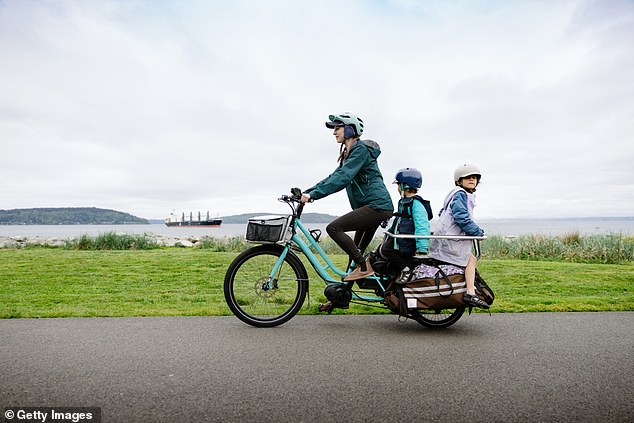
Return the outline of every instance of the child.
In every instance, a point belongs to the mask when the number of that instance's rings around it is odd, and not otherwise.
[[[457,168],[454,172],[454,180],[456,187],[447,195],[440,213],[440,226],[434,235],[457,235],[480,236],[484,235],[484,231],[473,220],[473,209],[475,205],[475,192],[481,178],[481,172],[477,166],[470,164],[465,164]],[[463,300],[466,304],[482,308],[489,308],[488,304],[478,297],[475,293],[475,281],[476,259],[471,252],[472,241],[465,240],[432,239],[430,257],[445,262],[465,267],[466,291]]]
[[[422,236],[430,235],[430,227],[429,220],[433,217],[429,201],[425,200],[416,194],[422,185],[422,173],[414,168],[404,168],[397,172],[394,183],[398,185],[398,190],[401,197],[395,219],[389,231],[394,234],[410,234]],[[429,240],[424,238],[411,239],[405,238],[394,238],[388,236],[381,247],[380,252],[400,274],[398,281],[402,283],[407,282],[411,274],[410,268],[412,259],[415,253],[424,254],[428,253]]]

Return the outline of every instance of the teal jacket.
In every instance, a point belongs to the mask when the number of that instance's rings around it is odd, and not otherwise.
[[[371,140],[359,140],[352,145],[347,155],[336,170],[326,178],[305,191],[313,199],[317,200],[340,191],[345,187],[352,210],[366,205],[376,209],[393,211],[393,204],[377,163],[377,159],[381,152],[378,144]]]
[[[433,217],[430,202],[415,194],[413,197],[402,197],[398,204],[398,211],[395,215],[395,219],[389,231],[395,234],[408,234],[422,236],[431,236],[429,220]],[[413,255],[415,252],[428,253],[429,239],[425,238],[408,239],[406,238],[394,238],[394,249],[399,251],[404,254]]]

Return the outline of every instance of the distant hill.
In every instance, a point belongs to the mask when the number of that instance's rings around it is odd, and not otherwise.
[[[251,213],[229,216],[221,217],[223,223],[232,224],[240,224],[247,223],[249,219],[256,216],[269,215],[278,215],[281,213],[271,213],[262,212],[258,213]],[[316,213],[302,213],[302,221],[306,223],[328,223],[332,221],[338,217],[336,216],[326,214]]]
[[[82,224],[87,225],[110,224],[149,224],[148,220],[125,213],[113,210],[94,208],[34,208],[26,209],[0,210],[0,225],[63,225]]]

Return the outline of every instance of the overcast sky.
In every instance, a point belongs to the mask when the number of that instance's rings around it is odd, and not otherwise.
[[[630,0],[485,1],[345,0],[294,1],[84,0],[0,0],[0,209],[85,206],[109,208],[148,218],[164,218],[172,211],[209,211],[215,216],[254,212],[286,213],[285,206],[275,200],[294,186],[308,188],[335,170],[338,145],[324,123],[329,114],[348,111],[358,114],[366,123],[364,136],[381,144],[379,163],[395,203],[399,197],[391,182],[398,168],[417,167],[424,175],[422,196],[431,200],[436,212],[453,184],[453,170],[462,163],[475,163],[484,173],[478,192],[476,218],[599,216],[634,216],[634,2]],[[350,210],[344,191],[309,205],[307,211],[340,215]]]

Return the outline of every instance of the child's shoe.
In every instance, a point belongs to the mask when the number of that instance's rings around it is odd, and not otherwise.
[[[398,277],[397,282],[399,284],[404,284],[408,283],[411,279],[412,277],[412,273],[409,267],[405,267],[401,272],[400,276]]]
[[[491,307],[486,302],[481,299],[476,295],[464,294],[463,298],[463,302],[470,306],[473,306],[485,309],[489,309]]]

